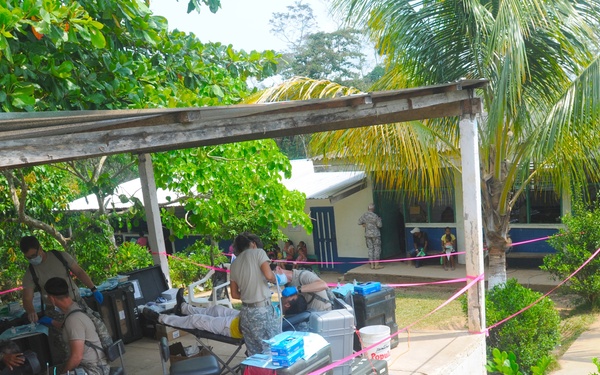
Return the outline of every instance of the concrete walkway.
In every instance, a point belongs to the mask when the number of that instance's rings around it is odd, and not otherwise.
[[[599,373],[597,367],[591,362],[594,357],[600,358],[600,317],[592,325],[589,330],[580,335],[559,360],[560,369],[550,373],[553,375],[566,375],[581,374],[585,375]]]

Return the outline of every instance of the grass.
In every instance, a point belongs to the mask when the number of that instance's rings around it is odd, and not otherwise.
[[[429,316],[422,318],[427,314],[436,309],[456,293],[459,289],[454,289],[439,287],[428,288],[421,287],[417,288],[397,289],[396,294],[396,321],[400,329],[410,325],[411,330],[467,330],[467,318],[461,307],[460,297]],[[560,327],[561,343],[552,354],[556,358],[560,358],[578,337],[590,327],[599,317],[600,311],[592,309],[582,298],[574,294],[556,292],[550,295],[561,317],[561,323]]]
[[[454,289],[438,287],[427,288],[423,287],[411,289],[409,288],[396,290],[396,322],[399,328],[403,328],[410,325],[410,329],[417,330],[463,330],[467,328],[467,319],[461,308],[461,304],[458,299],[454,300],[436,312],[424,318],[424,315],[429,313],[437,308],[455,294],[460,289]]]

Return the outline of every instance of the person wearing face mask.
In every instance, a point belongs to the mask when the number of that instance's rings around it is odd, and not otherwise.
[[[288,297],[297,294],[302,295],[307,302],[308,306],[307,309],[311,311],[327,311],[332,310],[332,302],[327,292],[329,288],[326,282],[318,277],[314,272],[307,270],[289,270],[276,266],[275,273],[283,282],[282,284],[287,286],[282,293],[282,297]]]
[[[78,287],[72,279],[70,273],[77,277],[80,282],[91,290],[96,300],[101,304],[103,300],[103,296],[97,289],[89,276],[77,263],[71,255],[65,252],[44,251],[36,237],[32,236],[23,236],[20,242],[20,248],[23,254],[30,264],[24,275],[22,282],[23,289],[22,296],[23,307],[30,322],[37,322],[49,326],[49,340],[55,351],[56,360],[62,361],[66,356],[66,345],[62,339],[61,329],[64,316],[60,310],[55,308],[49,300],[47,295],[41,289],[43,308],[43,316],[39,318],[33,303],[33,298],[35,290],[40,288],[50,279],[54,277],[62,278],[69,285],[69,296],[84,310],[92,311],[83,300],[80,295]]]
[[[244,337],[249,356],[270,352],[269,344],[263,341],[271,338],[280,333],[282,328],[276,310],[271,301],[271,292],[267,282],[282,284],[276,277],[270,267],[270,260],[262,247],[262,241],[254,234],[246,232],[235,237],[233,244],[237,256],[235,262],[231,263],[230,282],[231,297],[242,300],[242,306],[240,312],[240,330]]]

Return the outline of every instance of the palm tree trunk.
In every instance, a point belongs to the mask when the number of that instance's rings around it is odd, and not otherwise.
[[[500,179],[496,179],[488,174],[482,173],[482,193],[483,219],[485,242],[487,246],[489,259],[488,280],[488,289],[492,289],[494,286],[506,283],[506,251],[510,246],[511,242],[508,236],[510,221],[510,208],[507,201],[501,201],[502,192],[506,182],[504,178],[506,171],[503,165]],[[490,162],[489,168],[493,171],[493,162]]]

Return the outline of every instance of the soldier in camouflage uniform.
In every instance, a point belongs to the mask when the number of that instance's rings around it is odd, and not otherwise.
[[[42,287],[46,281],[53,277],[63,278],[69,286],[69,293],[72,299],[83,309],[91,313],[92,311],[81,297],[79,289],[71,277],[71,272],[84,285],[91,289],[94,297],[100,305],[103,301],[103,295],[97,289],[89,276],[69,253],[60,251],[45,251],[35,236],[23,236],[20,241],[20,248],[24,256],[30,263],[23,277],[22,283],[23,287],[22,302],[28,318],[30,322],[37,322],[49,326],[49,338],[53,361],[59,363],[64,362],[69,347],[63,340],[61,327],[64,316],[62,312],[56,311],[48,301],[45,293],[41,293],[44,316],[38,317],[33,301],[35,289],[42,292]]]
[[[235,262],[231,263],[230,284],[232,298],[241,299],[242,305],[240,312],[240,327],[248,351],[248,355],[261,354],[269,351],[269,345],[262,341],[273,337],[281,332],[281,325],[274,307],[271,302],[271,291],[268,286],[267,282],[278,283],[283,286],[287,281],[278,279],[270,268],[270,260],[262,247],[262,242],[256,235],[249,233],[243,233],[234,238],[234,246],[237,256]]]
[[[62,328],[64,341],[68,343],[68,355],[65,362],[62,366],[60,373],[64,373],[68,371],[73,371],[77,368],[82,369],[89,375],[109,375],[110,367],[108,364],[99,334],[94,323],[90,318],[71,297],[69,294],[69,287],[66,281],[62,278],[58,277],[48,279],[44,286],[49,302],[61,311],[66,316]]]
[[[365,235],[366,245],[368,249],[368,256],[371,269],[380,269],[385,267],[379,264],[379,262],[381,251],[381,236],[379,228],[382,228],[382,220],[374,211],[375,207],[373,203],[368,206],[368,211],[361,216],[358,221],[358,225],[362,225],[365,229]]]

